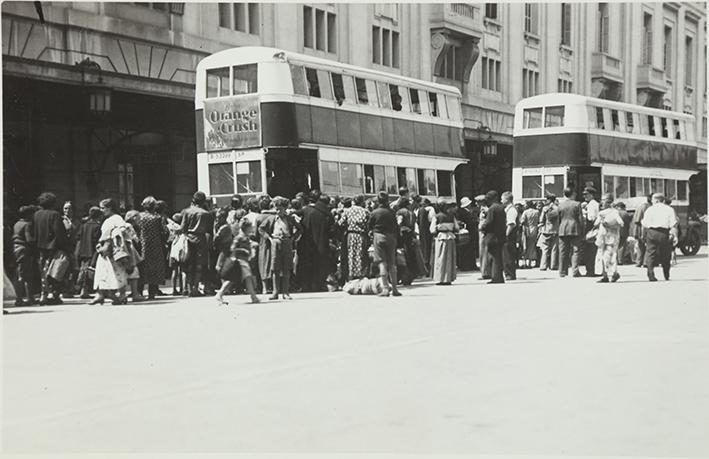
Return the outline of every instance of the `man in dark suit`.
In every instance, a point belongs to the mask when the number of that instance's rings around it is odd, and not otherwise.
[[[564,190],[564,199],[560,200],[558,208],[559,218],[559,263],[560,277],[565,277],[568,273],[569,263],[571,266],[574,277],[580,277],[579,266],[580,238],[583,234],[584,226],[581,204],[575,200],[576,195],[572,188],[568,187]]]
[[[488,210],[485,219],[480,226],[485,235],[482,241],[486,246],[492,261],[491,266],[492,279],[487,283],[491,284],[504,283],[503,268],[503,257],[502,252],[506,237],[507,224],[505,210],[498,201],[498,196],[496,191],[489,191],[486,195],[486,202],[488,206]]]
[[[301,224],[303,228],[303,234],[299,248],[299,269],[303,269],[305,278],[303,288],[308,291],[326,291],[326,280],[330,270],[330,240],[333,235],[334,225],[334,218],[329,208],[329,197],[323,194],[311,205],[304,208]]]

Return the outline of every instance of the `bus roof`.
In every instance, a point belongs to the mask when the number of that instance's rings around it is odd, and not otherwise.
[[[621,110],[644,113],[664,117],[671,117],[675,119],[695,120],[694,116],[688,114],[638,105],[590,97],[577,94],[567,93],[547,93],[522,99],[516,105],[516,110],[525,108],[545,106],[562,105],[591,105]]]
[[[249,46],[232,48],[217,52],[201,60],[196,68],[198,72],[210,68],[214,68],[226,65],[233,65],[234,60],[245,63],[278,62],[282,59],[275,56],[282,53],[285,60],[292,59],[302,63],[310,63],[335,69],[342,69],[386,79],[393,79],[414,85],[427,87],[443,92],[452,93],[460,97],[460,90],[454,86],[444,85],[424,80],[416,79],[395,74],[343,63],[336,61],[292,52],[281,49],[268,47]]]

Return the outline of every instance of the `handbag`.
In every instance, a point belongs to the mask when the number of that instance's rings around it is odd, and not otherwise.
[[[50,263],[48,267],[47,276],[50,277],[58,282],[62,282],[65,278],[68,272],[69,268],[71,264],[70,259],[66,252],[60,250],[56,252]]]

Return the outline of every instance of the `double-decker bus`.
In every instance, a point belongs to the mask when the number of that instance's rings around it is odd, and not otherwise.
[[[363,193],[371,196],[382,190],[395,193],[402,185],[425,197],[455,197],[454,169],[467,161],[462,154],[462,128],[460,93],[456,88],[266,47],[240,47],[219,52],[204,58],[197,67],[196,84],[197,166],[198,187],[219,203],[226,201],[235,193],[245,195],[266,193],[291,197],[297,193],[317,189],[325,193],[345,196]]]

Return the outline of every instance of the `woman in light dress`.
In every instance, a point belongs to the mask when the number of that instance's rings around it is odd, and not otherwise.
[[[618,211],[612,205],[614,197],[610,194],[604,194],[602,199],[601,210],[594,224],[598,231],[596,238],[596,245],[601,253],[602,267],[602,277],[598,282],[602,283],[615,282],[621,277],[617,271],[617,260],[620,237],[620,231],[623,225],[623,221]]]
[[[440,211],[431,222],[430,230],[434,237],[433,243],[434,249],[434,257],[431,263],[433,281],[438,285],[450,285],[456,278],[457,265],[456,256],[456,234],[459,230],[459,226],[457,221],[454,216],[456,209],[455,203],[450,203],[443,200],[439,205]]]
[[[94,288],[97,292],[97,297],[89,304],[103,304],[105,297],[110,298],[114,304],[127,304],[125,289],[128,283],[128,277],[127,268],[129,264],[130,254],[125,246],[125,231],[128,225],[117,212],[118,208],[116,202],[111,199],[105,199],[99,203],[105,218],[101,226],[101,233],[98,250],[99,254],[96,264],[94,280]]]

